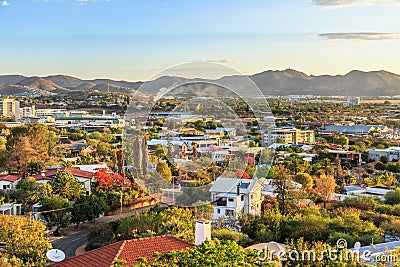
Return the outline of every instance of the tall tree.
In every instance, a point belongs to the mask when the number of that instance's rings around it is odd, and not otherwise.
[[[32,147],[28,136],[21,136],[13,145],[9,145],[7,150],[8,154],[7,158],[6,165],[9,170],[13,172],[17,172],[23,175],[27,170],[30,162],[34,160],[38,155],[37,151]]]
[[[316,188],[322,199],[324,203],[324,208],[326,208],[326,204],[328,200],[330,200],[334,193],[335,193],[336,183],[334,177],[329,175],[321,175],[320,177],[316,179]]]
[[[15,195],[18,201],[24,205],[28,205],[27,204],[31,205],[35,203],[39,200],[40,190],[40,185],[36,180],[36,179],[32,177],[28,177],[20,180],[17,185],[17,189],[15,193]]]
[[[46,251],[50,249],[51,245],[45,233],[45,227],[42,222],[33,220],[28,217],[12,216],[0,216],[0,240],[6,243],[4,250],[5,250],[5,255],[9,258],[11,262],[19,262],[15,260],[18,259],[23,262],[23,266],[42,266],[47,263],[47,259],[45,255]]]
[[[68,171],[66,170],[59,170],[56,174],[56,178],[55,180],[50,182],[51,185],[53,189],[53,193],[56,194],[60,195],[60,196],[68,199],[69,200],[75,200],[85,193],[85,189],[81,183]]]
[[[293,182],[292,177],[287,169],[282,165],[278,165],[275,169],[274,179],[272,183],[275,188],[274,192],[278,195],[276,197],[279,204],[279,209],[282,214],[287,214],[293,206],[297,203],[301,196],[300,190],[296,186]]]
[[[142,142],[140,138],[138,137],[136,137],[133,142],[133,153],[134,167],[138,169],[141,169],[142,167],[143,154],[142,153]]]
[[[145,136],[142,142],[142,165],[141,167],[144,175],[146,175],[148,171],[148,164],[149,160],[148,149],[147,137]]]
[[[167,163],[163,161],[159,161],[156,167],[156,169],[157,173],[164,179],[168,181],[171,181],[172,179],[172,174],[170,169]]]
[[[306,190],[312,189],[313,185],[313,180],[311,176],[307,173],[299,173],[295,175],[294,178],[295,181],[301,184],[303,189]]]

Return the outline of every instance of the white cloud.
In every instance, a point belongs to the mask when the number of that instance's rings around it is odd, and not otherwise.
[[[309,0],[310,3],[317,6],[328,7],[335,8],[349,6],[355,6],[376,5],[400,5],[400,0]]]
[[[323,38],[331,40],[345,40],[364,41],[382,41],[389,40],[400,39],[400,34],[398,33],[373,32],[352,32],[348,33],[328,33],[318,34],[317,37]]]
[[[1,2],[0,5],[1,6],[8,6],[11,4],[6,0],[5,0]]]

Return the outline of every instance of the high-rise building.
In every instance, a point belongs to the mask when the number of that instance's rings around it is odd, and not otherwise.
[[[20,105],[19,101],[13,99],[9,99],[8,98],[4,99],[0,99],[0,116],[5,117],[12,117],[14,116],[16,120],[20,119]]]
[[[311,144],[315,143],[315,134],[313,130],[302,130],[293,128],[289,129],[283,128],[269,128],[267,132],[264,136],[264,142],[269,145],[277,142],[278,138],[280,138],[282,143],[291,144]]]
[[[347,99],[347,106],[356,106],[360,105],[360,97],[351,97]]]

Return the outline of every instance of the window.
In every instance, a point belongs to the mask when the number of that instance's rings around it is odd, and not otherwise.
[[[220,214],[220,209],[217,209],[217,213]]]
[[[233,216],[234,215],[234,211],[232,210],[226,210],[225,213],[226,216]]]
[[[244,201],[244,195],[241,195],[241,201]]]
[[[234,199],[232,198],[228,198],[229,203],[230,202],[234,202]]]

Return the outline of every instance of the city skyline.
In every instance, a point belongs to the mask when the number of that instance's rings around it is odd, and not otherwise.
[[[400,10],[400,1],[377,0],[295,1],[276,2],[268,1],[253,1],[249,3],[241,1],[193,1],[189,2],[173,1],[117,1],[113,0],[27,1],[0,1],[0,22],[3,26],[0,47],[3,52],[0,68],[0,74],[21,74],[29,76],[41,76],[64,74],[84,79],[97,78],[123,79],[132,81],[147,80],[163,69],[185,62],[204,60],[226,64],[246,74],[252,74],[271,69],[276,70],[291,68],[313,75],[330,74],[345,74],[354,69],[363,71],[384,70],[400,74],[399,57],[395,52],[400,40],[399,30],[400,20],[397,15]]]

